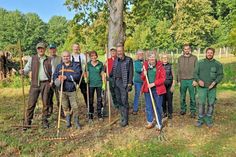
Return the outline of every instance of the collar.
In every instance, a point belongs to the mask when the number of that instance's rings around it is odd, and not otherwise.
[[[46,59],[48,57],[46,55],[42,56],[38,55],[38,58],[41,59]]]

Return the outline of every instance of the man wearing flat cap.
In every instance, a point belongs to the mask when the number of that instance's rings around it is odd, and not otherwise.
[[[32,73],[31,85],[30,87],[28,104],[27,109],[25,116],[24,123],[25,128],[22,130],[27,130],[27,128],[31,125],[34,113],[34,110],[36,106],[36,103],[40,93],[41,93],[43,105],[42,124],[43,128],[49,128],[49,124],[47,119],[48,111],[48,96],[50,88],[50,84],[52,73],[51,59],[47,56],[45,54],[46,48],[46,44],[42,42],[41,42],[36,45],[37,54],[31,57],[28,61],[23,70],[20,70],[20,73],[26,75],[31,71]]]

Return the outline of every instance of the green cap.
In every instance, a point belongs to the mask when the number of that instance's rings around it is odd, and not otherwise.
[[[46,48],[46,44],[42,42],[39,42],[36,46],[36,48]]]
[[[111,46],[110,51],[113,50],[117,50],[116,47],[112,47]]]
[[[49,45],[50,50],[51,48],[55,48],[54,49],[58,47],[56,45],[52,43],[52,44]]]

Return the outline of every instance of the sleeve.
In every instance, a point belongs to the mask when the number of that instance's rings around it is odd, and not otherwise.
[[[76,82],[79,81],[81,76],[80,69],[79,65],[75,65],[74,69],[74,73],[70,74],[70,77],[67,77],[67,80],[72,82]]]
[[[134,69],[133,65],[133,61],[130,57],[129,66],[129,77],[128,84],[132,84],[131,85],[133,84],[133,79]]]
[[[198,62],[195,67],[193,75],[194,80],[198,82],[200,80],[199,76],[199,72],[200,62]]]
[[[166,74],[165,70],[163,66],[161,66],[160,69],[159,73],[160,71],[160,77],[155,79],[155,83],[154,81],[156,87],[157,86],[163,85],[166,79]]]
[[[223,69],[223,65],[221,64],[219,64],[217,73],[217,77],[215,81],[217,84],[221,82],[224,76]]]
[[[24,68],[24,75],[27,75],[31,70],[32,61],[32,57],[31,56],[28,60],[28,61]]]
[[[60,65],[58,65],[55,70],[53,74],[53,81],[55,81],[58,77],[59,75]]]

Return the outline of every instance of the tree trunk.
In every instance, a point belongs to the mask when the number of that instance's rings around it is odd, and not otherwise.
[[[124,43],[124,29],[123,14],[124,4],[124,0],[111,0],[111,2],[109,8],[110,12],[108,36],[108,49],[110,49],[112,47],[117,45],[117,43]]]

